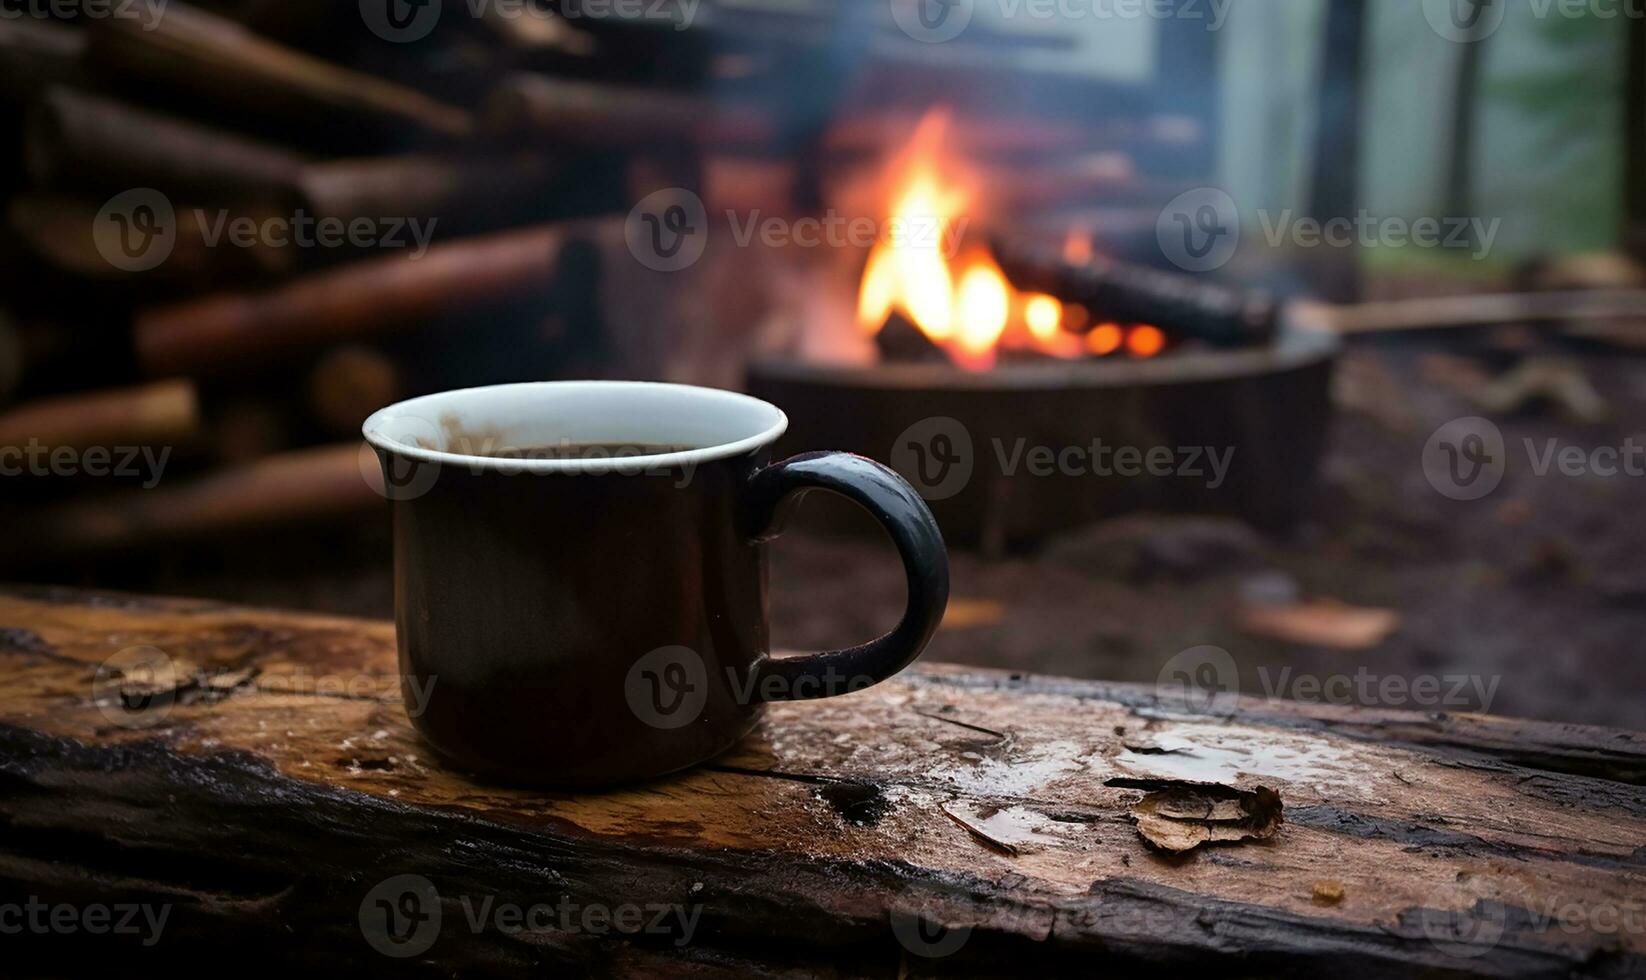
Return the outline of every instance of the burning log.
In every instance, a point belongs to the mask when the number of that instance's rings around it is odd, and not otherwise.
[[[493,93],[486,113],[490,128],[499,133],[535,133],[563,142],[633,146],[671,141],[723,144],[758,144],[771,140],[776,127],[768,117],[749,109],[727,110],[699,96],[574,81],[523,72],[509,75]]]
[[[316,120],[366,120],[434,138],[463,138],[475,130],[471,114],[406,87],[334,65],[259,37],[237,23],[173,1],[155,23],[146,25],[132,19],[106,18],[92,25],[87,56],[94,69],[112,75],[124,84],[165,87],[195,100],[211,100],[251,120],[271,117],[296,126],[313,128]]]
[[[52,448],[65,447],[78,449],[96,446],[171,444],[193,438],[201,423],[195,386],[187,380],[171,380],[134,388],[76,394],[29,403],[0,414],[0,447],[24,447],[31,443]]]
[[[883,361],[889,363],[951,363],[950,357],[901,311],[895,309],[888,315],[883,327],[875,336],[875,343]]]
[[[304,164],[301,158],[285,149],[58,86],[48,91],[30,111],[25,132],[26,159],[31,177],[42,186],[119,189],[149,186],[196,200],[289,188]]]
[[[1268,293],[1208,282],[1137,265],[1126,264],[1100,257],[1081,264],[1067,262],[1053,250],[1014,243],[996,248],[1001,266],[1018,287],[1043,292],[1087,307],[1094,319],[1155,324],[1177,338],[1195,338],[1221,347],[1268,343],[1275,334],[1278,312],[1275,301]]]
[[[225,372],[290,352],[403,329],[443,313],[531,294],[554,287],[559,257],[572,234],[563,226],[541,226],[433,247],[420,258],[404,255],[367,261],[316,274],[267,292],[214,295],[140,313],[134,321],[134,342],[141,365],[153,375]]]

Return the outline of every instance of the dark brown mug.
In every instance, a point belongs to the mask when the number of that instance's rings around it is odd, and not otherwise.
[[[948,595],[947,554],[937,525],[922,498],[894,472],[868,459],[844,453],[808,454],[769,465],[770,448],[788,427],[784,413],[763,401],[730,392],[676,385],[614,382],[548,382],[487,387],[425,396],[381,410],[365,422],[364,435],[377,453],[393,514],[396,620],[403,691],[414,725],[438,753],[461,768],[511,782],[547,785],[606,785],[664,774],[711,759],[750,731],[766,702],[829,697],[866,687],[899,672],[919,655],[941,621]],[[779,533],[781,505],[810,490],[830,490],[857,502],[879,519],[900,552],[907,574],[908,606],[899,624],[887,635],[850,649],[796,657],[770,657],[765,542]]]

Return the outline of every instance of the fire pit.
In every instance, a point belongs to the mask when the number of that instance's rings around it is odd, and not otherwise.
[[[849,449],[893,465],[925,495],[952,544],[979,544],[989,551],[1032,542],[1053,532],[1136,509],[1232,514],[1274,530],[1296,519],[1313,484],[1329,415],[1329,373],[1339,347],[1337,336],[1299,310],[1284,311],[1273,342],[1257,347],[1182,351],[1158,358],[1003,364],[979,373],[942,363],[833,364],[791,357],[763,359],[751,365],[748,388],[788,412],[792,423],[784,448],[794,451],[830,448]]]
[[[984,208],[983,181],[943,145],[946,115],[929,114],[867,193],[881,203],[888,230],[863,259],[854,314],[807,294],[801,328],[802,352],[757,360],[749,367],[748,389],[790,412],[789,450],[844,448],[887,462],[919,489],[933,507],[951,543],[980,545],[993,552],[1121,512],[1143,509],[1234,514],[1269,529],[1294,521],[1311,487],[1329,414],[1328,384],[1339,341],[1325,325],[1311,323],[1301,307],[1278,307],[1266,293],[1116,260],[1100,253],[1091,237],[1073,231],[1060,246],[1038,238],[1000,236],[1014,221]]]

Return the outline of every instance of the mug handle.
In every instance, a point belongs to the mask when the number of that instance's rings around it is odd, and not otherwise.
[[[919,656],[943,619],[949,592],[948,555],[937,522],[922,497],[895,471],[864,457],[842,451],[802,454],[759,470],[748,480],[746,500],[752,539],[760,543],[777,537],[783,530],[784,505],[812,490],[830,491],[850,499],[869,511],[885,529],[900,552],[907,578],[908,604],[902,619],[892,631],[867,643],[846,649],[788,658],[764,658],[756,669],[755,697],[763,701],[806,700],[840,695],[881,682],[904,669]]]

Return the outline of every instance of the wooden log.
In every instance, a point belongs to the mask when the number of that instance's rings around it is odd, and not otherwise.
[[[297,182],[300,205],[319,217],[348,221],[357,217],[433,219],[446,234],[484,230],[548,219],[573,208],[590,207],[600,210],[620,210],[628,206],[596,185],[566,185],[570,169],[533,154],[450,157],[422,155],[341,160],[312,165],[303,170]]]
[[[520,72],[507,76],[493,92],[486,109],[487,127],[496,134],[529,135],[559,144],[640,146],[672,141],[724,145],[754,145],[769,142],[777,131],[772,119],[750,107],[724,107],[704,97],[668,91],[635,89]]]
[[[91,25],[87,58],[94,68],[127,84],[161,87],[247,114],[252,122],[264,114],[292,123],[314,125],[317,120],[352,119],[381,124],[431,138],[460,139],[474,132],[471,114],[406,87],[328,63],[260,37],[236,23],[172,0],[157,23],[147,28],[131,19],[107,18]]]
[[[374,259],[312,275],[267,292],[215,295],[138,313],[134,320],[134,343],[143,369],[157,375],[227,372],[280,355],[414,327],[435,316],[477,304],[490,304],[552,288],[557,257],[574,230],[555,224],[434,246],[419,258],[407,253]]]
[[[363,444],[352,443],[283,453],[183,483],[166,479],[158,454],[152,464],[163,470],[144,474],[151,486],[52,507],[27,515],[14,535],[0,545],[0,567],[14,569],[85,555],[98,555],[157,545],[176,545],[209,536],[315,523],[371,511],[385,499],[371,484],[362,466]]]
[[[79,81],[83,73],[82,64],[86,43],[82,32],[32,18],[0,18],[0,99],[15,101],[29,97],[50,85]]]
[[[196,387],[188,380],[170,380],[127,389],[79,393],[30,402],[0,413],[0,448],[25,447],[32,443],[49,448],[62,447],[81,449],[94,446],[172,445],[195,437],[201,424]]]
[[[100,236],[119,235],[119,225],[99,220],[100,208],[98,202],[52,194],[25,193],[12,197],[7,212],[8,225],[35,255],[63,271],[85,279],[125,282],[139,276],[145,283],[172,284],[182,281],[211,285],[284,275],[294,267],[299,256],[294,248],[283,248],[257,237],[245,248],[221,238],[228,222],[248,218],[260,224],[270,217],[284,217],[264,203],[215,212],[174,204],[170,226],[175,232],[171,251],[156,266],[135,274],[110,260],[118,245]]]
[[[152,187],[191,204],[256,194],[272,200],[288,192],[304,164],[300,156],[286,149],[62,87],[49,90],[31,110],[25,132],[25,150],[30,176],[41,187],[78,190]]]
[[[1231,346],[1265,343],[1272,339],[1278,322],[1278,307],[1273,297],[1266,292],[1235,287],[1099,257],[1083,263],[1067,263],[1053,250],[1024,243],[1002,244],[996,251],[1003,270],[1017,288],[1046,292],[1061,299],[1086,306],[1094,320],[1155,324],[1177,338],[1195,338],[1211,343]]]
[[[220,963],[226,956],[298,967],[435,974],[548,970],[598,974],[882,976],[1062,973],[1498,977],[1630,976],[1646,967],[1640,842],[1646,838],[1646,735],[1565,725],[1234,699],[1204,705],[1150,688],[927,665],[866,692],[824,702],[773,705],[750,737],[716,762],[665,780],[601,793],[540,792],[478,784],[434,758],[405,719],[421,694],[401,686],[392,624],[58,589],[13,589],[0,598],[0,882],[43,903],[142,903],[167,917],[155,935],[24,934],[7,938],[12,965],[81,973],[107,965]],[[1188,779],[1265,787],[1280,794],[1286,820],[1272,839],[1165,856],[1147,847],[1129,815],[1148,794]],[[497,908],[669,908],[658,930],[597,928],[546,910],[532,927],[498,928]],[[410,903],[392,880],[405,874],[428,884]]]
[[[328,432],[338,436],[358,434],[362,423],[373,412],[398,400],[405,388],[401,370],[395,362],[377,350],[350,344],[331,351],[319,359],[310,370],[307,379],[307,399],[311,414]]]
[[[1454,296],[1385,301],[1348,305],[1311,304],[1331,327],[1345,334],[1366,334],[1469,327],[1474,328],[1553,321],[1568,323],[1607,320],[1629,320],[1639,318],[1646,309],[1646,289],[1591,289],[1587,290]]]

